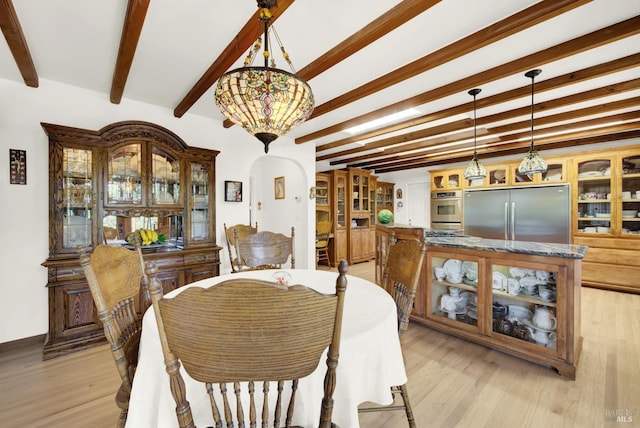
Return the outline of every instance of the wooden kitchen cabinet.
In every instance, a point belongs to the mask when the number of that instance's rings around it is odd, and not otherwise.
[[[315,202],[316,206],[316,223],[323,221],[331,221],[332,218],[331,213],[331,182],[329,174],[317,173],[316,176]]]
[[[431,187],[432,191],[443,190],[458,190],[462,188],[464,179],[463,173],[465,169],[455,169],[451,170],[447,170],[431,171]]]
[[[517,241],[507,249],[499,243],[507,241],[483,240],[472,241],[467,238],[449,238],[449,244],[441,245],[444,240],[427,240],[426,282],[420,284],[424,288],[426,315],[411,317],[416,321],[436,329],[554,368],[563,376],[574,380],[582,341],[580,320],[581,302],[580,288],[581,280],[581,259],[586,249],[579,247],[563,251],[561,246],[552,252],[540,245],[538,252],[534,243],[525,243],[520,253]],[[549,290],[549,294],[543,294],[542,288]],[[525,284],[534,285],[530,288],[524,288]]]
[[[78,246],[94,247],[105,242],[115,245],[122,245],[127,234],[141,228],[154,229],[167,236],[167,244],[143,248],[144,260],[156,262],[164,292],[168,292],[187,283],[219,274],[219,248],[216,244],[215,229],[215,159],[218,151],[189,147],[178,136],[159,126],[145,122],[130,121],[112,124],[98,131],[94,131],[43,123],[43,128],[49,138],[49,258],[42,264],[48,269],[49,327],[43,350],[43,358],[47,359],[105,342],[103,327],[98,319],[92,297],[79,261]],[[105,229],[114,231],[116,239],[105,234]]]
[[[574,159],[574,169],[576,173],[573,184],[573,243],[590,246],[590,250],[583,262],[583,283],[588,286],[635,293],[640,293],[640,285],[637,279],[640,275],[640,218],[636,217],[640,209],[640,195],[635,192],[640,189],[640,148],[638,146],[613,152],[609,150],[585,154]]]
[[[367,261],[375,257],[375,177],[372,177],[370,171],[356,168],[347,168],[347,182],[348,186],[347,191],[347,198],[349,202],[347,214],[347,260],[349,264]]]
[[[392,183],[377,181],[376,184],[376,213],[383,209],[387,209],[393,213],[394,211],[394,183]]]

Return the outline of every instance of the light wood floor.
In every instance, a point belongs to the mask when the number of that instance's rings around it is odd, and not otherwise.
[[[583,287],[583,348],[575,381],[565,380],[550,369],[415,324],[411,325],[404,348],[409,379],[408,383],[418,427],[533,427],[640,427],[640,296],[593,289]],[[42,340],[38,340],[0,354],[0,428],[22,427],[37,428],[113,427],[118,414],[112,395],[120,383],[107,345],[42,362],[41,356]],[[401,412],[361,414],[362,428],[406,428],[406,420]],[[373,262],[351,266],[349,273],[373,280]],[[616,422],[615,413],[633,420],[627,423]]]

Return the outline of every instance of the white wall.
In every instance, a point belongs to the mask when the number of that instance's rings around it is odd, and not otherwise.
[[[176,133],[190,146],[220,150],[216,163],[216,221],[218,245],[225,246],[223,224],[249,223],[250,200],[248,192],[253,164],[258,161],[263,166],[256,171],[270,171],[269,176],[254,178],[258,182],[273,183],[273,171],[284,170],[286,175],[289,168],[280,169],[287,159],[295,165],[296,178],[286,180],[292,191],[277,209],[277,213],[288,212],[296,222],[297,267],[313,266],[313,249],[310,244],[314,232],[313,209],[309,208],[307,199],[299,203],[288,197],[299,193],[304,198],[315,175],[315,148],[312,144],[296,145],[291,138],[282,137],[271,144],[269,154],[265,156],[262,144],[239,127],[223,128],[220,122],[204,117],[187,114],[182,118],[174,118],[173,111],[125,99],[118,105],[111,104],[107,95],[41,79],[39,88],[30,88],[20,83],[0,79],[0,198],[4,205],[0,211],[2,247],[0,251],[0,270],[3,276],[0,289],[0,343],[46,333],[48,329],[47,271],[41,264],[48,256],[48,140],[39,122],[44,122],[95,130],[115,122],[127,120],[140,120],[155,123]],[[9,185],[9,148],[27,150],[27,185]],[[241,203],[224,202],[224,180],[242,181],[245,194]],[[221,252],[222,273],[229,272],[230,267],[225,247]],[[263,207],[265,221],[269,218],[267,208]],[[267,166],[273,161],[274,168]],[[269,195],[273,198],[272,186]]]

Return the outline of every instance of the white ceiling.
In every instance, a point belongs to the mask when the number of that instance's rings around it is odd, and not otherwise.
[[[152,0],[149,5],[139,42],[124,91],[123,100],[132,99],[164,107],[172,111],[258,8],[254,0],[217,1],[207,0]],[[41,85],[51,80],[103,93],[108,101],[127,5],[127,1],[81,0],[13,0],[13,4],[28,45]],[[371,111],[479,73],[639,15],[640,0],[594,0],[560,15],[359,100],[308,121],[292,131],[289,136],[297,138]],[[538,2],[527,0],[445,0],[309,81],[318,106],[402,66],[478,31]],[[326,0],[317,2],[298,0],[291,5],[275,23],[275,27],[298,71],[342,41],[377,19],[383,19],[386,12],[401,2],[397,0]],[[640,35],[636,35],[539,66],[543,71],[535,83],[640,52]],[[536,95],[536,103],[640,77],[640,65],[630,69]],[[484,84],[478,99],[529,85],[531,81],[519,73]],[[471,98],[465,90],[418,106],[424,114],[467,103],[471,117]],[[0,78],[22,82],[22,77],[7,44],[0,44]],[[187,112],[223,121],[213,101],[213,86]],[[530,104],[530,97],[477,110],[477,118]],[[324,144],[349,135],[343,132],[320,138],[306,144]],[[612,98],[640,97],[640,90],[635,90]],[[288,69],[280,54],[273,49],[278,67]],[[609,99],[598,99],[570,109],[603,103]],[[319,171],[329,167],[327,161],[318,163]],[[357,146],[353,143],[333,152]],[[241,66],[242,56],[235,64]],[[256,141],[256,151],[262,146]]]

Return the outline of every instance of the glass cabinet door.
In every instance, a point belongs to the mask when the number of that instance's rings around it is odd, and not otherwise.
[[[316,175],[316,205],[325,206],[329,206],[329,181],[328,177]]]
[[[107,169],[107,204],[112,205],[124,204],[129,205],[142,205],[142,151],[140,143],[123,146],[108,152]]]
[[[444,318],[459,324],[467,324],[475,329],[478,328],[479,299],[478,294],[478,260],[464,260],[433,256],[431,260],[431,285],[428,298],[430,305],[429,310],[432,316]]]
[[[640,236],[640,217],[638,216],[640,212],[640,153],[635,154],[622,157],[622,164],[620,170],[622,174],[621,211],[621,216],[622,224],[620,233],[626,237]]]
[[[611,188],[611,168],[612,164],[610,158],[592,159],[577,162],[577,224],[577,232],[588,234],[611,234]]]
[[[369,190],[369,177],[364,175],[361,178],[361,183],[362,183],[360,195],[362,199],[361,209],[364,211],[369,211],[370,208],[369,203],[369,197],[370,199]]]
[[[93,200],[93,178],[92,163],[93,159],[91,150],[71,148],[65,147],[63,151],[62,173],[63,205],[62,244],[64,248],[72,248],[91,245],[93,240],[92,223],[94,201]]]
[[[151,166],[152,205],[171,205],[180,204],[180,163],[177,158],[165,152],[159,148],[153,145],[151,159],[152,159]]]
[[[361,176],[359,175],[352,175],[352,196],[351,194],[352,201],[352,205],[351,207],[352,211],[361,211],[360,197],[360,193],[361,185],[360,186]]]
[[[336,185],[336,217],[337,227],[346,227],[346,187],[345,178],[338,175]]]
[[[556,314],[557,287],[556,282],[558,274],[550,271],[529,269],[513,266],[494,264],[492,268],[492,282],[491,286],[492,296],[492,332],[499,335],[507,336],[556,351],[557,347],[556,331],[558,328]]]
[[[210,208],[209,199],[209,182],[210,174],[208,165],[197,162],[190,162],[191,199],[192,201],[190,212],[191,220],[191,240],[197,241],[209,239]]]

